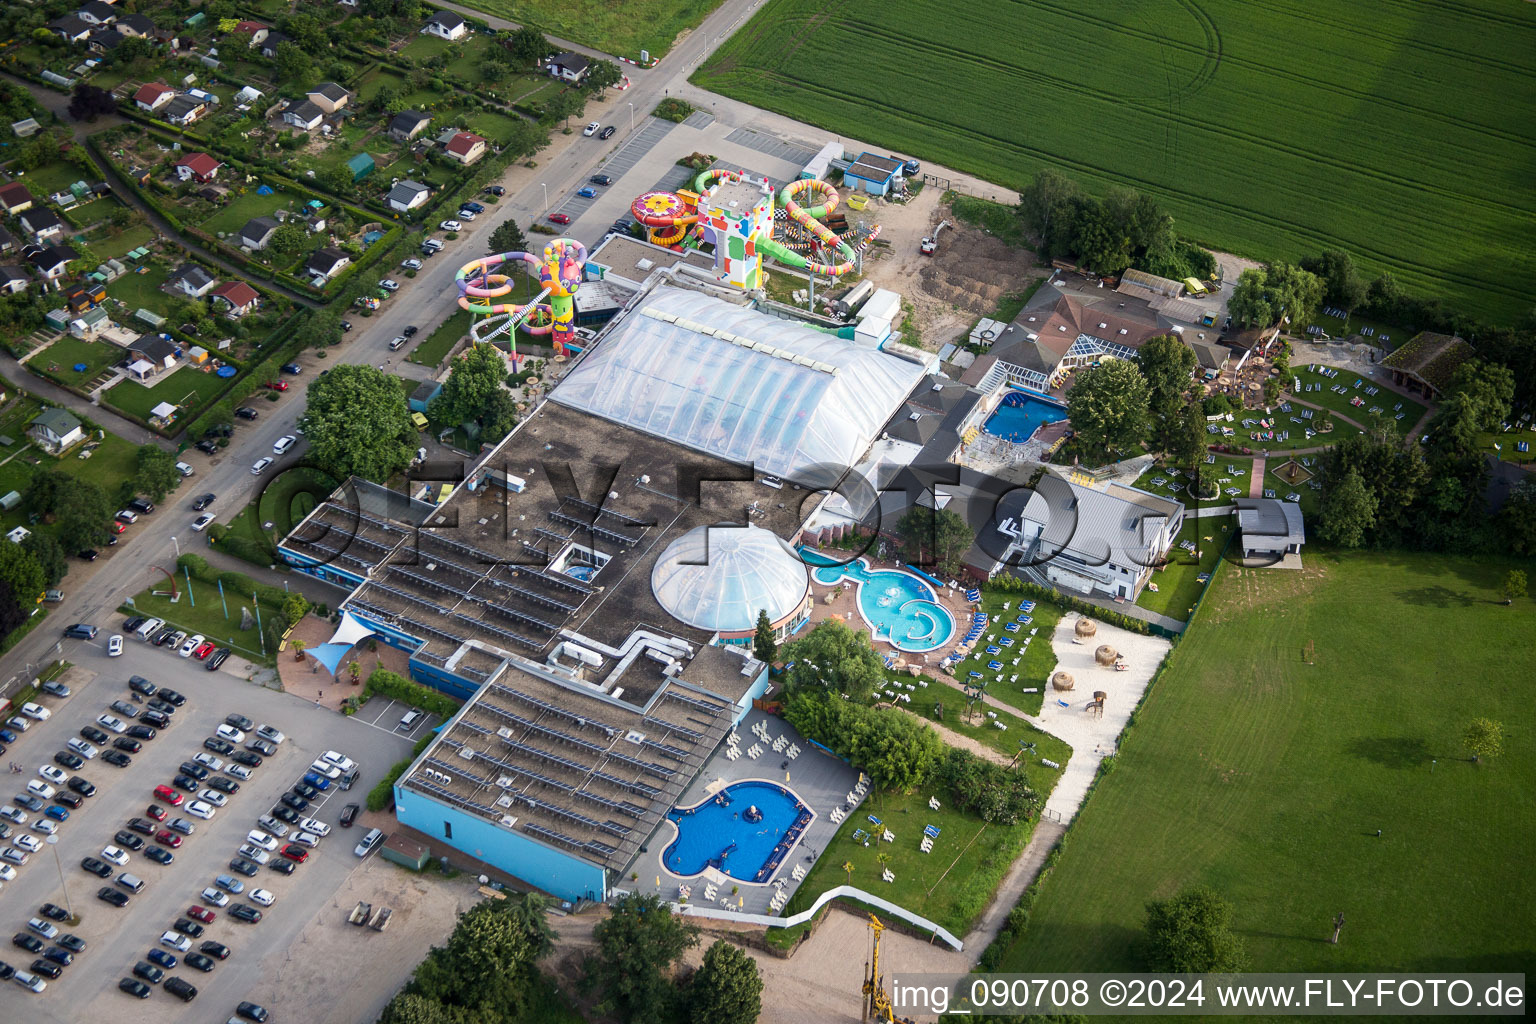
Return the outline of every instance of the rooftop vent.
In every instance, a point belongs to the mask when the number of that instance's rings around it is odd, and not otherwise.
[[[495,801],[496,806],[510,809],[513,805],[513,799],[510,794],[504,793]]]
[[[508,815],[504,815],[500,817],[500,822],[504,827],[511,828],[515,825],[518,819],[516,816]]]
[[[1128,329],[1122,328],[1117,332],[1121,335],[1125,335],[1128,334]]]
[[[457,754],[462,760],[471,761],[475,758],[475,751],[471,748],[467,746],[462,746],[457,750]]]
[[[510,727],[505,726],[498,728],[497,733],[498,736],[504,739],[510,740],[513,736],[513,731]]]
[[[645,740],[645,735],[638,731],[634,730],[630,730],[625,733],[625,740],[637,745],[641,743]]]

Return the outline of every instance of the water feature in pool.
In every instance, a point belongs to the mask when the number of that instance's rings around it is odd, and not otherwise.
[[[987,434],[1015,442],[1027,441],[1041,425],[1066,418],[1066,409],[1054,402],[1019,391],[1010,391],[982,427]]]
[[[921,653],[938,648],[949,642],[956,630],[951,612],[938,603],[934,589],[928,582],[909,572],[900,570],[871,570],[863,558],[844,565],[827,565],[825,556],[813,557],[814,552],[802,551],[802,556],[807,562],[821,565],[812,572],[814,582],[826,586],[835,585],[845,579],[856,581],[858,606],[876,640],[882,640],[907,653]]]
[[[755,883],[767,882],[798,841],[814,815],[793,792],[780,785],[762,781],[748,781],[732,784],[699,804],[686,808],[674,808],[666,817],[677,826],[678,835],[661,856],[667,870],[681,877],[696,876],[710,866],[740,881]],[[749,822],[749,808],[755,808],[761,819]]]

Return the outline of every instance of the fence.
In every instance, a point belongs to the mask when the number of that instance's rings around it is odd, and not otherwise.
[[[895,918],[905,921],[933,934],[956,951],[964,950],[964,943],[946,929],[883,898],[849,885],[841,885],[822,893],[808,909],[789,917],[746,913],[686,903],[670,903],[671,909],[679,915],[784,928],[793,927],[811,920],[832,900],[840,898],[854,899],[875,907]]]

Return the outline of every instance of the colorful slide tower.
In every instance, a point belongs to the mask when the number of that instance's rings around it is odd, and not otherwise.
[[[520,327],[532,335],[550,334],[557,359],[564,356],[574,337],[574,295],[582,282],[587,253],[585,246],[571,238],[556,238],[545,246],[542,259],[528,252],[508,252],[481,257],[461,267],[456,276],[460,307],[484,318],[473,323],[470,330],[472,341],[485,344],[504,334],[508,335],[515,363],[515,331]],[[513,289],[512,279],[508,274],[492,272],[504,264],[520,262],[534,269],[530,272],[539,279],[542,291],[529,302],[521,304],[490,301],[508,295]],[[535,315],[538,322],[527,323]]]
[[[777,194],[763,183],[754,183],[732,170],[709,170],[694,180],[695,192],[648,192],[633,200],[631,214],[648,229],[652,243],[671,247],[683,243],[691,229],[700,242],[713,244],[716,274],[724,281],[749,290],[762,286],[761,258],[768,255],[786,265],[829,276],[841,276],[855,269],[859,252],[879,235],[878,225],[855,245],[834,233],[822,223],[839,204],[839,195],[831,185],[818,179],[802,179],[789,183]],[[810,241],[808,257],[773,238],[775,198],[785,216],[799,226]],[[796,199],[807,194],[821,202],[805,208]]]

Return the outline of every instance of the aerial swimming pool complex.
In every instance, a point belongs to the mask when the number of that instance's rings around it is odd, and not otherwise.
[[[1022,391],[1010,391],[1003,399],[1000,405],[987,419],[983,428],[987,434],[1014,442],[1023,442],[1029,440],[1040,426],[1066,418],[1066,409],[1059,404]]]
[[[856,583],[858,607],[875,640],[887,642],[903,652],[920,654],[947,644],[956,632],[952,614],[938,602],[935,590],[925,579],[905,570],[872,570],[862,557],[846,564],[837,564],[809,549],[801,549],[802,556],[808,563],[819,566],[812,573],[813,581],[824,586],[834,586],[846,580]]]
[[[765,883],[790,852],[815,816],[793,792],[778,784],[762,781],[743,781],[724,788],[705,801],[690,808],[676,808],[666,815],[678,829],[677,837],[661,856],[665,869],[681,877],[693,877],[711,867],[741,882]]]

